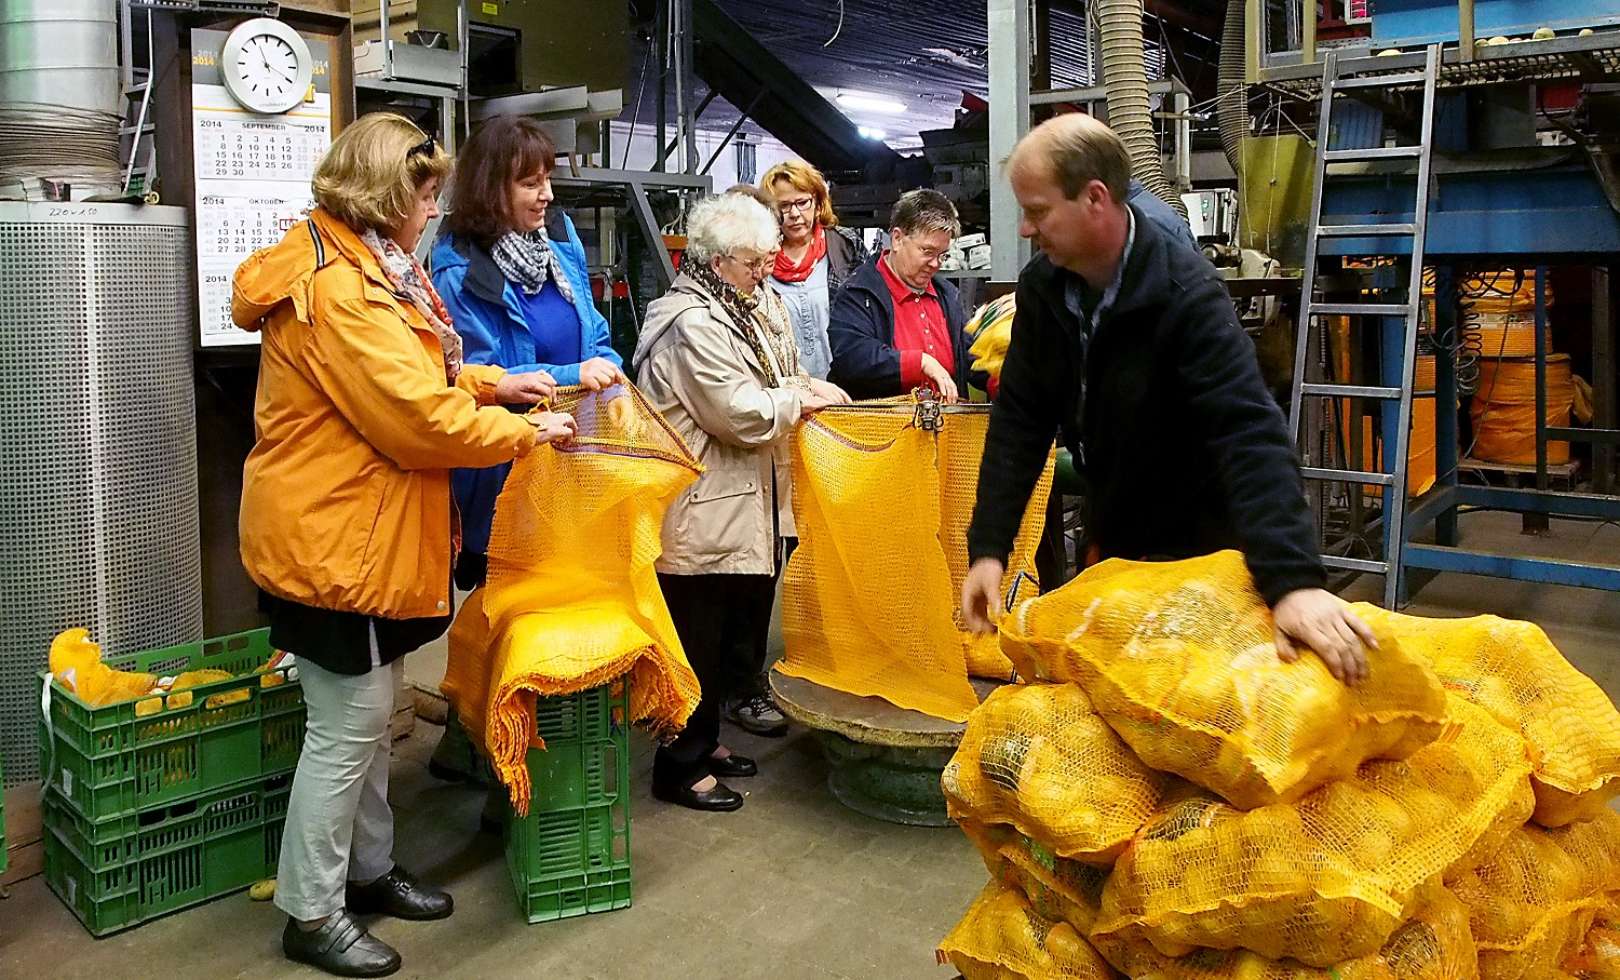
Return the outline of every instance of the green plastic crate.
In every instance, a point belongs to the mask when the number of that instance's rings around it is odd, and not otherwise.
[[[139,815],[92,823],[53,790],[47,793],[44,808],[46,881],[57,895],[94,936],[104,936],[181,909],[212,900],[275,875],[292,780],[289,774],[267,780],[218,790],[189,801],[170,803]]]
[[[506,824],[506,855],[519,907],[529,922],[535,923],[624,908],[631,904],[628,725],[628,690],[619,684],[566,697],[542,699],[536,707],[537,733],[545,739],[546,749],[531,748],[526,759],[533,785],[529,815],[509,817]]]
[[[163,711],[137,718],[135,708],[149,697],[93,708],[56,684],[51,687],[48,721],[40,727],[42,760],[48,765],[48,784],[84,816],[95,822],[141,812],[159,804],[190,799],[213,790],[292,771],[297,765],[304,735],[305,709],[301,686],[288,670],[277,671],[288,682],[264,689],[255,673],[273,654],[268,630],[257,630],[138,654],[105,658],[109,666],[170,676],[196,669],[223,669],[238,676],[166,696]],[[245,691],[246,700],[209,707],[210,698]]]

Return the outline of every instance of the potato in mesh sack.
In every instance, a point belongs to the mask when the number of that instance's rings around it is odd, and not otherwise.
[[[1062,857],[1107,864],[1115,859],[1158,806],[1172,777],[1147,769],[1093,710],[1084,692],[1074,684],[1007,685],[993,692],[970,716],[957,751],[941,775],[950,816],[986,824],[1008,824],[1042,842]]]
[[[1200,558],[1164,564],[1107,560],[1056,591],[1020,604],[1000,625],[1002,648],[1024,678],[1079,682],[1101,714],[1147,766],[1187,778],[1244,809],[1297,800],[1312,789],[1353,773],[1364,760],[1407,756],[1439,734],[1446,714],[1443,688],[1429,667],[1407,653],[1387,630],[1379,636],[1381,649],[1369,652],[1371,676],[1355,688],[1337,682],[1318,658],[1308,655],[1289,665],[1277,657],[1271,613],[1256,591],[1239,552],[1227,551]]]
[[[1104,890],[1102,908],[1091,936],[1098,943],[1147,941],[1167,956],[1184,956],[1195,948],[1248,949],[1268,959],[1292,958],[1318,968],[1374,954],[1420,905],[1420,887],[1481,857],[1480,841],[1504,836],[1503,828],[1521,820],[1530,807],[1529,766],[1521,740],[1481,710],[1456,697],[1450,701],[1454,722],[1447,735],[1404,760],[1369,761],[1351,778],[1324,786],[1295,804],[1278,804],[1243,812],[1205,794],[1166,805],[1118,860]]]
[[[1564,964],[1566,970],[1580,980],[1620,980],[1620,889],[1611,893],[1608,907],[1598,912],[1579,951]]]
[[[1446,687],[1485,709],[1505,725],[1521,734],[1531,748],[1537,804],[1534,819],[1545,827],[1557,827],[1597,815],[1620,790],[1620,714],[1602,689],[1567,661],[1537,625],[1487,615],[1461,619],[1431,619],[1392,613],[1372,605],[1357,604],[1352,609],[1366,621],[1400,636],[1404,649],[1429,663]]]
[[[971,820],[963,820],[960,826],[979,851],[992,877],[1019,889],[1036,913],[1052,922],[1066,921],[1083,935],[1089,935],[1100,909],[1102,891],[1110,869],[1057,856],[1050,849],[1007,825],[984,825]]]
[[[1118,976],[1079,932],[1066,922],[1051,922],[1033,911],[1020,891],[998,881],[991,881],[938,948],[937,961],[953,965],[967,980],[1112,980]]]
[[[1531,824],[1514,833],[1493,859],[1454,881],[1450,887],[1470,910],[1471,926],[1478,950],[1481,976],[1487,980],[1542,980],[1579,952],[1599,912],[1611,906],[1610,891],[1620,884],[1620,814],[1606,810],[1598,818],[1551,830]]]
[[[1477,960],[1469,927],[1468,909],[1443,888],[1432,884],[1424,887],[1423,901],[1415,916],[1398,927],[1377,953],[1324,968],[1311,967],[1291,959],[1271,960],[1245,950],[1197,950],[1180,957],[1166,957],[1149,943],[1099,941],[1099,950],[1115,967],[1137,980],[1475,980],[1478,975]]]

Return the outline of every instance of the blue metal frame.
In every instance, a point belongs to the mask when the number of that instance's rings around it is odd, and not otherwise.
[[[1546,400],[1546,260],[1553,256],[1581,262],[1609,262],[1620,254],[1620,219],[1585,166],[1557,166],[1515,171],[1440,173],[1428,213],[1425,259],[1438,261],[1437,294],[1445,297],[1452,277],[1446,259],[1482,257],[1512,265],[1515,257],[1536,256],[1537,486],[1533,491],[1462,485],[1459,481],[1459,413],[1455,367],[1449,357],[1436,357],[1436,486],[1422,497],[1407,501],[1401,548],[1391,549],[1390,522],[1383,521],[1385,555],[1399,552],[1397,602],[1408,601],[1408,570],[1452,571],[1524,581],[1620,591],[1620,567],[1500,554],[1459,547],[1459,508],[1490,508],[1526,514],[1620,521],[1620,498],[1548,491]],[[1410,174],[1337,177],[1323,189],[1322,223],[1341,224],[1412,221],[1413,179]],[[1380,384],[1399,385],[1402,371],[1401,321],[1380,321]],[[1369,255],[1410,254],[1410,240],[1373,239],[1329,239],[1322,243],[1322,254]],[[1396,441],[1396,406],[1384,403],[1379,410],[1385,472],[1397,472],[1396,460],[1388,458]],[[1456,327],[1448,304],[1436,303],[1437,334],[1443,336]],[[1401,503],[1406,487],[1383,489],[1385,513]],[[1413,538],[1433,525],[1435,543],[1412,543]],[[1603,430],[1591,434],[1594,441],[1610,438]],[[1558,429],[1557,438],[1581,438]],[[1455,18],[1454,4],[1446,15]]]
[[[1482,38],[1500,35],[1527,35],[1544,26],[1563,31],[1620,23],[1620,9],[1610,0],[1474,0],[1474,33]],[[1458,0],[1377,0],[1372,19],[1372,39],[1376,47],[1410,47],[1440,42],[1458,42]]]

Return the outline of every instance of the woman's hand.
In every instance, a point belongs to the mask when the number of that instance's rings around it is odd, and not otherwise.
[[[846,405],[852,402],[851,397],[840,387],[820,379],[810,378],[808,382],[811,394],[826,400],[831,405]]]
[[[535,443],[539,445],[556,442],[565,442],[574,437],[577,431],[577,424],[573,416],[567,413],[551,412],[528,413],[525,417],[535,428]]]
[[[552,398],[556,389],[555,379],[548,373],[543,371],[522,373],[507,373],[496,383],[495,394],[496,400],[502,404],[537,404]]]
[[[613,385],[628,382],[621,369],[605,358],[597,357],[580,364],[580,384],[592,391],[600,391]]]
[[[813,390],[808,393],[803,394],[801,398],[801,420],[808,418],[815,413],[831,405],[840,403],[819,394]]]
[[[921,356],[921,371],[935,391],[946,404],[955,404],[959,398],[959,392],[954,380],[937,359],[924,352]]]

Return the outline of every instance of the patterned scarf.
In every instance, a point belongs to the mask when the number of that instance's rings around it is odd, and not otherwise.
[[[377,259],[385,275],[398,293],[408,299],[433,329],[439,340],[443,355],[447,381],[453,385],[462,369],[463,359],[462,343],[452,324],[452,318],[420,263],[390,238],[382,237],[375,229],[367,229],[359,236]]]
[[[508,280],[516,284],[528,295],[534,295],[542,289],[548,278],[554,280],[564,299],[574,303],[573,289],[543,226],[527,234],[509,232],[495,242],[491,250],[492,258]]]
[[[771,386],[780,386],[781,378],[765,348],[761,335],[761,322],[758,317],[762,294],[760,288],[746,296],[734,286],[723,279],[706,263],[693,262],[683,264],[682,271],[705,291],[717,299],[741,332],[755,355],[758,363]]]
[[[798,346],[788,309],[783,299],[767,285],[763,284],[754,293],[760,300],[754,316],[784,373],[783,384],[802,373]]]

